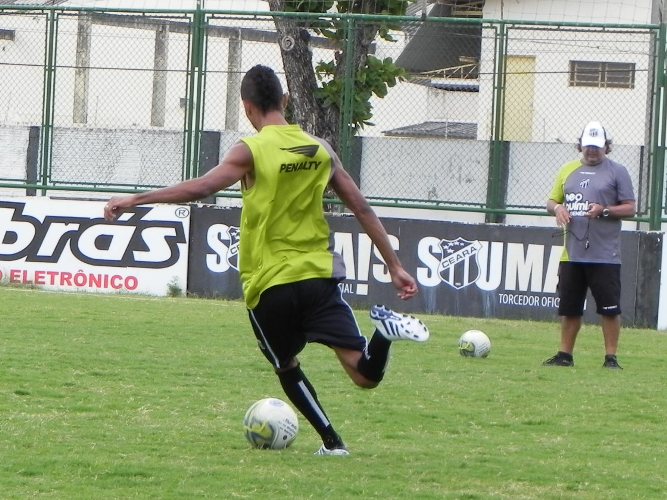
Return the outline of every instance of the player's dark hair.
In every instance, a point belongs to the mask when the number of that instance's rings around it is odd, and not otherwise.
[[[241,99],[249,101],[258,107],[261,111],[265,113],[269,111],[282,109],[283,95],[283,91],[280,81],[275,73],[271,68],[261,65],[256,65],[246,72],[242,80],[241,87]]]

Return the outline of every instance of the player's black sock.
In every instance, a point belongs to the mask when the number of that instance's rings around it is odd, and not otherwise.
[[[366,350],[362,355],[358,363],[357,368],[362,375],[368,379],[379,383],[384,377],[384,373],[388,360],[391,341],[387,340],[383,335],[376,331],[369,342]]]
[[[344,447],[344,443],[340,437],[335,431],[319,401],[315,390],[302,371],[298,364],[296,367],[282,372],[277,373],[281,384],[285,393],[293,404],[310,423],[322,438],[323,442],[328,449],[340,447]]]

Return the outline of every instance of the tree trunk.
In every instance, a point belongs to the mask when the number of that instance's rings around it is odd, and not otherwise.
[[[339,109],[333,107],[326,109],[321,106],[315,96],[315,92],[318,87],[312,59],[312,53],[309,46],[310,35],[306,28],[300,26],[301,22],[293,18],[276,16],[274,20],[279,37],[280,49],[290,97],[290,111],[292,120],[301,126],[305,131],[323,138],[331,144],[335,151],[338,151],[339,139]],[[269,7],[272,12],[283,12],[284,0],[269,0]]]
[[[281,17],[275,16],[274,21],[279,37],[280,48],[289,91],[291,104],[288,109],[291,121],[298,123],[303,129],[328,141],[336,152],[340,155],[341,115],[343,102],[325,108],[315,96],[318,85],[314,69],[311,50],[309,45],[310,35],[303,22],[291,17]],[[366,64],[371,45],[377,36],[379,25],[374,23],[356,23],[353,28],[352,57],[353,79]],[[335,61],[335,79],[340,82],[345,82],[347,56],[346,45],[333,54]],[[271,12],[284,12],[284,0],[268,0]],[[373,13],[370,2],[364,1],[359,7],[363,13]]]

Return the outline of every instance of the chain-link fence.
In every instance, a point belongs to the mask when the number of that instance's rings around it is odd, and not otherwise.
[[[628,167],[638,194],[641,221],[651,222],[655,229],[664,218],[664,111],[663,107],[665,34],[663,26],[602,26],[578,24],[522,24],[478,19],[344,16],[331,14],[327,21],[347,26],[348,41],[370,26],[391,21],[392,42],[377,38],[368,48],[376,59],[391,58],[405,73],[384,98],[372,97],[373,117],[352,138],[349,107],[354,105],[354,69],[348,71],[337,107],[341,114],[339,153],[372,202],[402,206],[485,212],[489,221],[501,221],[507,213],[541,214],[558,167],[579,155],[574,146],[586,122],[599,119],[613,135],[612,158]],[[0,186],[46,192],[59,188],[84,192],[145,189],[196,176],[215,165],[228,146],[253,129],[244,115],[239,93],[240,80],[247,69],[259,63],[274,67],[286,84],[281,52],[286,46],[275,25],[281,14],[198,11],[147,11],[0,8]],[[312,28],[315,17],[290,17],[307,34],[314,65],[321,61],[353,62],[349,52],[356,48],[347,41],[337,41]]]

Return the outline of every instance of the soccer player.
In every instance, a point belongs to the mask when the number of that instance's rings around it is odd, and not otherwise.
[[[558,224],[563,227],[565,243],[559,269],[558,295],[560,299],[558,312],[561,317],[561,335],[559,351],[542,364],[549,366],[574,366],[573,352],[576,339],[581,326],[587,290],[591,290],[600,316],[605,349],[604,368],[621,369],[617,359],[617,351],[621,325],[620,315],[621,281],[621,219],[634,216],[636,212],[635,196],[630,176],[625,167],[607,158],[612,142],[610,135],[599,122],[590,122],[585,127],[577,145],[581,158],[566,164],[560,169],[546,205],[548,212],[554,215]]]
[[[400,299],[410,299],[418,293],[416,281],[403,267],[391,245],[385,229],[329,144],[324,140],[306,133],[297,125],[288,124],[284,116],[287,97],[274,70],[258,64],[245,74],[241,84],[241,97],[246,115],[258,134],[242,139],[228,150],[221,163],[203,176],[153,191],[109,199],[104,211],[106,220],[114,220],[124,211],[140,204],[189,202],[205,198],[240,181],[243,197],[239,259],[240,276],[250,321],[261,350],[273,367],[288,398],[312,425],[323,440],[318,455],[348,455],[348,450],[327,416],[312,385],[301,369],[297,356],[309,341],[330,346],[353,383],[364,388],[374,388],[382,381],[392,340],[425,341],[429,335],[428,329],[414,317],[395,313],[382,306],[373,306],[369,314],[376,329],[369,342],[361,333],[349,305],[344,300],[338,284],[346,277],[342,258],[333,252],[323,206],[324,191],[329,185],[354,214],[381,254]]]

